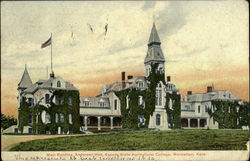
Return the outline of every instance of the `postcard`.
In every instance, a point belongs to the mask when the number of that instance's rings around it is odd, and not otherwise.
[[[2,160],[40,160],[74,160],[81,161],[85,160],[126,161],[130,160],[153,161],[178,160],[228,160],[248,160],[250,155],[250,143],[249,68],[249,10],[247,1],[59,1],[2,1],[1,6],[1,147]]]

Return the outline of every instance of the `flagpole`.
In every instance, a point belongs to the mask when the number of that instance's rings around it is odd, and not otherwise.
[[[52,32],[51,35],[51,74],[53,74],[53,70],[52,57],[52,46],[53,42],[52,37]]]

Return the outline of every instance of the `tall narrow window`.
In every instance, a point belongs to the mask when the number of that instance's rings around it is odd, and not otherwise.
[[[47,123],[51,123],[51,121],[50,114],[46,112],[45,117],[45,122]]]
[[[64,116],[61,112],[60,115],[60,122],[62,122],[63,124],[64,120]]]
[[[46,105],[47,104],[49,104],[49,96],[50,98],[49,94],[45,94]]]
[[[200,106],[198,106],[198,113],[200,113]]]
[[[57,83],[57,87],[61,87],[61,82],[59,80]]]
[[[117,99],[115,99],[114,102],[114,110],[117,110]]]
[[[156,117],[156,125],[159,126],[161,121],[161,117],[160,114],[157,114]]]
[[[72,114],[70,112],[69,117],[69,123],[72,124]]]
[[[59,117],[58,118],[58,113],[56,113],[55,116],[55,122],[58,123]]]
[[[70,95],[68,98],[68,104],[71,105],[72,105],[72,97]]]
[[[28,116],[28,123],[32,123],[32,115],[30,113]]]
[[[130,99],[128,95],[126,97],[126,109],[130,108],[129,107],[129,101]]]
[[[161,83],[159,83],[156,88],[156,105],[157,105],[161,106],[162,104],[162,88]]]

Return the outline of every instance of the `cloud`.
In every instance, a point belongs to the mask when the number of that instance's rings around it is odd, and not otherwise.
[[[160,25],[158,30],[162,35],[169,36],[178,32],[181,28],[185,26],[187,22],[187,18],[188,14],[187,12],[184,12],[183,7],[185,4],[184,2],[174,1],[169,1],[169,5],[166,6],[163,10],[158,13],[160,14],[156,17],[157,23],[158,21]]]
[[[146,1],[142,7],[141,9],[144,11],[145,11],[151,8],[154,8],[156,4],[156,1]]]

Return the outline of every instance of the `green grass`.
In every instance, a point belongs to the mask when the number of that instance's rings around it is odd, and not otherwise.
[[[14,151],[45,151],[68,150],[246,150],[246,144],[250,137],[250,132],[241,130],[170,130],[168,131],[146,131],[132,132],[112,134],[89,136],[72,136],[56,138],[48,139],[35,140],[26,142],[22,142],[9,150]]]

